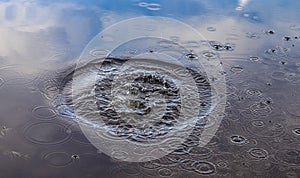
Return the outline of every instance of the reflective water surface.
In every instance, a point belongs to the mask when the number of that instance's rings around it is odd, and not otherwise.
[[[261,1],[257,0],[213,1],[205,0],[173,1],[151,0],[147,1],[133,0],[116,1],[102,0],[97,1],[69,0],[63,1],[21,0],[0,0],[0,173],[0,177],[167,177],[300,177],[300,10],[300,2],[291,0]],[[164,24],[139,23],[132,28],[139,32],[139,37],[120,44],[111,50],[109,45],[135,34],[130,27],[116,29],[115,33],[101,32],[119,22],[141,16],[164,17],[178,20],[197,30],[202,38],[195,38],[191,32],[180,26],[173,25],[166,20]],[[122,147],[113,145],[114,141],[124,139],[141,146],[133,150],[134,155],[140,155],[139,161],[124,161],[129,154]],[[197,66],[199,61],[209,61],[221,67],[223,71],[215,70],[218,74],[216,78],[210,76],[209,66]],[[106,130],[95,134],[103,140],[94,143],[85,127]],[[226,96],[225,110],[211,117],[209,116],[218,106],[221,100],[217,96]],[[223,76],[226,81],[226,92],[222,93],[214,87],[225,83],[218,83]],[[186,109],[189,118],[196,118],[194,125],[182,115],[181,109]],[[216,133],[203,135],[204,131],[217,126]],[[154,59],[149,57],[164,51],[168,55]],[[143,156],[149,152],[147,145],[155,145],[155,149],[150,150],[152,158]],[[182,143],[178,141],[181,135],[189,133]],[[163,146],[154,142],[158,139],[163,139]],[[101,48],[92,44],[99,39]],[[161,39],[149,35],[145,38],[144,34],[154,34]],[[74,86],[83,90],[74,92]],[[166,155],[161,156],[161,151],[165,151]],[[98,77],[94,84],[94,75]]]

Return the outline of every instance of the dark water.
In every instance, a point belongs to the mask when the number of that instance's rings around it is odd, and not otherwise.
[[[42,1],[36,0],[13,1],[0,1],[0,167],[0,177],[180,177],[265,177],[292,178],[300,177],[300,13],[300,2],[289,0],[262,1],[256,0],[224,1],[193,0],[187,1],[110,1],[106,0],[94,1]]]

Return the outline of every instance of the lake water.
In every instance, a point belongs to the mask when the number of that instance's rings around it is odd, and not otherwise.
[[[261,1],[257,0],[214,1],[204,0],[173,1],[153,0],[146,1],[138,0],[93,0],[89,1],[77,0],[55,1],[29,0],[0,0],[0,177],[22,177],[26,178],[45,177],[88,177],[121,177],[261,177],[296,178],[300,176],[300,1],[288,0]]]

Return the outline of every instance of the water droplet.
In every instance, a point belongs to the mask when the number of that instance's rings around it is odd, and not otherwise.
[[[275,31],[273,30],[268,30],[266,31],[265,32],[265,33],[270,34],[275,34]]]
[[[283,37],[283,40],[288,41],[292,40],[291,39],[291,37],[290,36],[287,36]]]
[[[197,55],[193,53],[190,53],[186,55],[187,58],[191,60],[193,60],[198,59],[198,55]]]
[[[232,143],[239,144],[245,144],[247,141],[245,137],[238,135],[234,135],[230,137]]]
[[[71,156],[71,159],[75,160],[79,160],[80,159],[79,155],[75,154]]]
[[[295,135],[300,136],[300,128],[294,128],[292,131]]]

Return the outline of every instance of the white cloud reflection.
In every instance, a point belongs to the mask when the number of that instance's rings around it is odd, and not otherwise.
[[[6,64],[20,64],[26,72],[34,72],[41,66],[50,61],[61,61],[71,59],[78,55],[84,46],[96,32],[100,30],[101,24],[96,15],[86,15],[83,13],[94,13],[86,8],[77,4],[55,3],[44,5],[36,1],[11,1],[9,2],[0,2],[0,31],[0,53]]]

